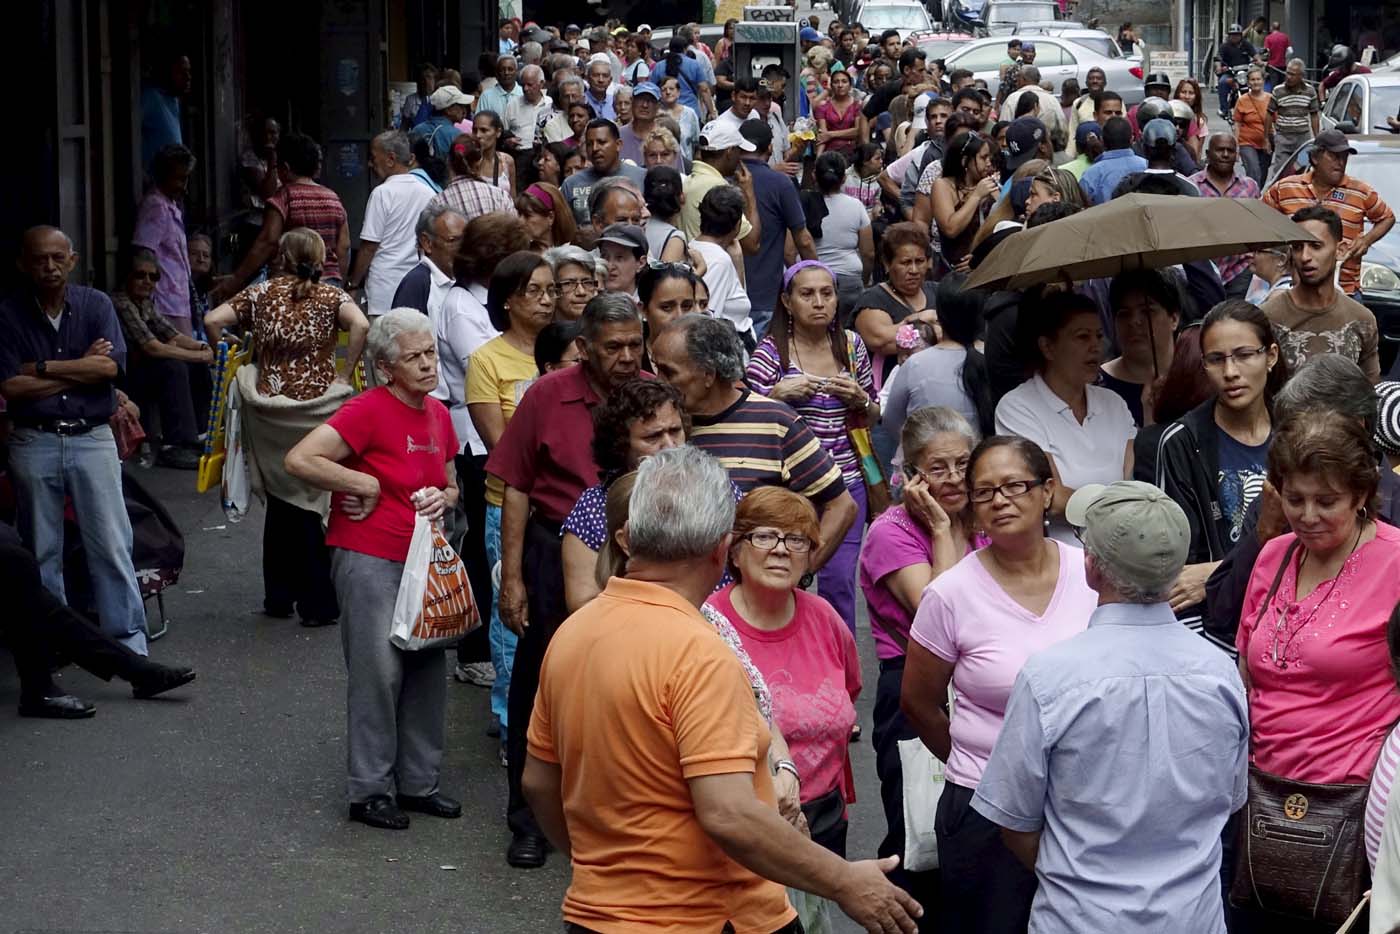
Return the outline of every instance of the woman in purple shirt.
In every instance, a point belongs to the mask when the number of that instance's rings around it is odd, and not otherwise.
[[[930,406],[913,411],[904,423],[900,441],[906,453],[902,501],[879,516],[870,526],[860,562],[859,582],[866,599],[880,667],[875,699],[873,743],[888,831],[878,849],[879,856],[904,855],[903,780],[898,742],[918,735],[900,710],[900,695],[910,626],[924,588],[940,574],[957,563],[975,546],[965,476],[971,452],[979,437],[964,417],[950,408]],[[937,871],[909,873],[901,867],[890,878],[930,909],[937,897]]]

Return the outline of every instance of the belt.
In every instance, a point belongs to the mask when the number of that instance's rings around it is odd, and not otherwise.
[[[15,418],[14,423],[17,427],[34,429],[65,436],[85,434],[98,427],[108,424],[108,419],[102,418],[88,418],[66,419],[57,418],[45,419],[33,419]]]

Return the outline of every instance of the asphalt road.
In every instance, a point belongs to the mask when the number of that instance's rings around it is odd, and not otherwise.
[[[486,689],[451,682],[443,790],[463,800],[464,818],[452,822],[417,815],[406,832],[377,831],[346,820],[344,797],[344,671],[337,629],[310,630],[261,616],[261,511],[236,524],[227,522],[215,494],[195,495],[192,474],[155,469],[138,473],[169,507],[186,535],[187,560],[181,581],[165,592],[171,634],[152,646],[155,659],[196,666],[199,680],[166,699],[134,702],[123,682],[104,683],[73,667],[61,673],[61,686],[99,705],[96,719],[68,722],[21,719],[15,715],[19,684],[7,660],[0,665],[0,934],[154,934],[288,932],[507,934],[560,930],[559,908],[569,869],[556,855],[544,870],[518,871],[505,865],[505,775],[485,730],[489,712]],[[851,807],[850,857],[872,857],[884,826],[869,739],[877,665],[862,606],[860,649],[867,690],[857,704],[867,740],[851,748],[860,801]]]

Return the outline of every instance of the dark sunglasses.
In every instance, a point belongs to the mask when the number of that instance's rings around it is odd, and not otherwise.
[[[162,274],[158,271],[134,271],[130,274],[132,279],[154,282],[160,281]]]

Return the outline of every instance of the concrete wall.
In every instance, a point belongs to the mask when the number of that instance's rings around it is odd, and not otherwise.
[[[1152,49],[1166,49],[1171,47],[1171,19],[1173,4],[1167,0],[1152,2],[1145,0],[1082,0],[1076,5],[1074,17],[1077,21],[1086,22],[1093,18],[1098,17],[1100,28],[1116,36],[1118,26],[1124,22],[1132,22],[1139,37]]]

